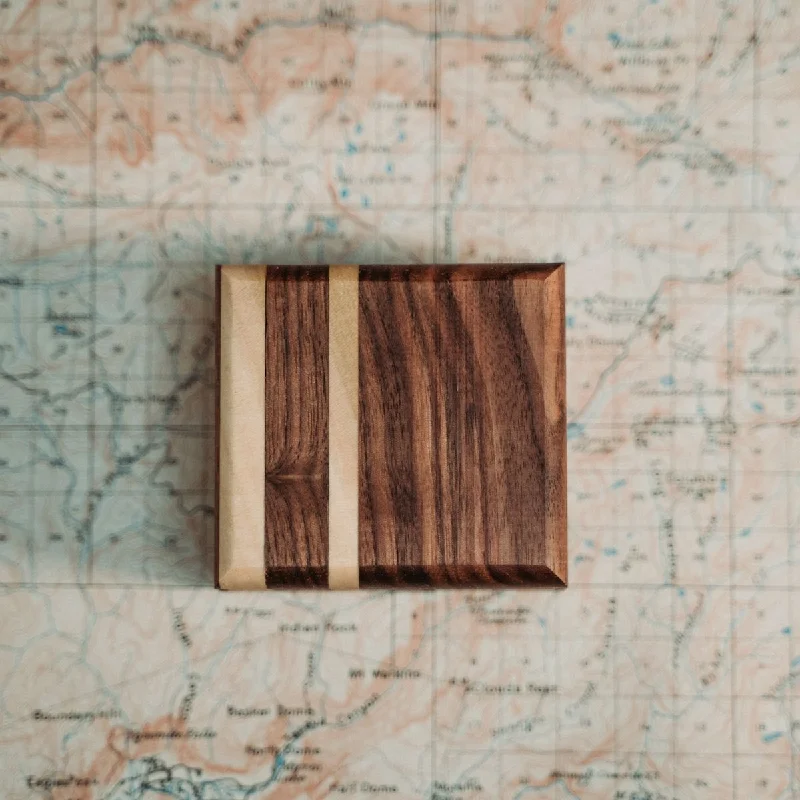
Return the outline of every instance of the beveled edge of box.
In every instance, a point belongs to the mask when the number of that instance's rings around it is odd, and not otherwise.
[[[546,413],[556,429],[560,444],[557,450],[559,457],[558,462],[554,464],[548,459],[546,463],[546,526],[548,563],[542,566],[552,573],[554,585],[564,588],[568,587],[568,533],[567,456],[566,383],[566,319],[565,262],[547,265],[551,270],[545,279],[547,296],[545,325],[547,345],[545,349],[545,384],[548,388],[544,401],[551,404]]]

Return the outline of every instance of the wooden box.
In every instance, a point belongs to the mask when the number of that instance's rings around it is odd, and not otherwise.
[[[567,585],[564,266],[516,265],[331,267],[223,266],[218,269],[219,335],[218,347],[217,584],[224,589],[411,587],[498,585]]]

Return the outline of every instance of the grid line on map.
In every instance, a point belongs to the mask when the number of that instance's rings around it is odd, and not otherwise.
[[[759,85],[760,73],[760,47],[758,18],[759,20],[759,0],[751,0],[752,8],[753,29],[751,38],[753,49],[752,90],[752,154],[751,195],[751,208],[756,209],[758,205],[757,193],[758,187],[758,172],[756,165],[760,163],[759,158],[759,132],[760,110],[760,89]]]
[[[735,504],[736,486],[734,472],[734,448],[730,446],[728,456],[728,488],[729,492],[728,507],[729,565],[728,580],[729,602],[729,628],[731,632],[729,645],[730,673],[730,717],[731,721],[730,730],[732,773],[733,800],[737,800],[738,792],[736,781],[737,770],[736,755],[737,747],[736,724],[736,704],[733,696],[736,685],[736,635],[732,624],[735,617],[734,591],[731,587],[732,576],[736,571],[735,520]],[[734,326],[735,300],[732,281],[728,281],[727,291],[728,305],[726,325],[727,351],[726,385],[728,397],[727,413],[730,419],[734,420],[734,408],[735,333]],[[728,272],[732,274],[735,261],[735,232],[733,215],[729,213],[728,224]]]
[[[682,583],[678,586],[667,584],[641,583],[624,583],[615,585],[619,593],[666,588],[678,588],[697,591],[730,590],[743,593],[756,591],[760,594],[795,592],[800,600],[800,587],[788,584],[758,585],[751,583],[730,583],[718,584],[706,582],[700,583]],[[156,584],[142,581],[125,581],[122,585],[126,587],[155,589],[162,588],[208,588],[208,583],[168,583],[160,581]],[[2,586],[17,588],[33,586],[63,586],[66,582],[46,581],[3,581]],[[570,579],[570,586],[614,590],[614,583],[591,580]],[[671,641],[671,636],[655,636],[639,635],[636,640],[649,641]],[[38,497],[62,497],[63,493],[51,491],[37,493]],[[602,634],[582,637],[571,636],[572,639],[582,639],[603,640]],[[129,497],[142,497],[149,496],[144,492],[138,493],[128,492],[121,495]],[[190,497],[202,496],[203,492],[198,490],[183,493]],[[91,585],[103,585],[107,582],[96,582]],[[519,638],[527,638],[521,634]],[[509,639],[517,637],[509,635]],[[742,636],[740,642],[746,639]]]
[[[671,754],[673,770],[672,780],[673,794],[677,794],[677,782],[675,765],[678,746],[677,695],[678,652],[677,644],[673,643],[670,659],[671,669],[671,712],[672,716],[671,727]],[[676,320],[675,293],[668,293],[668,313],[672,323],[669,333],[669,375],[672,380],[676,374],[675,363],[675,336]],[[675,499],[674,494],[670,496],[668,514],[669,535],[673,542],[677,541],[674,528],[675,510]],[[670,612],[672,636],[676,636],[677,603],[676,592],[671,592]],[[670,441],[669,462],[671,471],[675,472],[676,456],[676,436],[671,436]],[[673,214],[669,214],[669,229],[672,241],[677,241],[676,221]],[[669,403],[671,417],[676,419],[677,401],[677,393],[671,393]],[[669,250],[669,273],[675,275],[674,248]],[[671,585],[677,581],[678,575],[672,573],[672,564],[668,559],[667,565]],[[677,552],[672,552],[675,563],[675,571],[677,574]]]
[[[431,68],[431,85],[429,89],[434,103],[433,125],[434,143],[432,158],[432,173],[431,177],[433,198],[433,206],[431,212],[432,238],[432,247],[433,261],[437,263],[443,260],[440,248],[438,219],[441,199],[440,194],[440,173],[441,165],[440,158],[442,146],[441,109],[442,104],[441,89],[441,61],[440,22],[442,0],[432,0],[429,7],[431,17],[430,21],[433,41],[433,62]]]
[[[81,542],[81,555],[78,561],[79,584],[84,585],[93,583],[95,555],[94,548],[94,527],[100,491],[95,489],[97,438],[97,409],[96,404],[97,354],[94,345],[97,335],[98,293],[97,233],[98,159],[98,66],[99,38],[98,33],[100,9],[100,0],[92,0],[91,29],[93,65],[91,79],[90,103],[91,115],[90,168],[89,190],[92,201],[89,213],[89,260],[90,282],[90,319],[89,376],[91,391],[89,402],[89,427],[88,491],[87,506],[85,510],[86,520],[83,533],[85,540]],[[81,568],[85,560],[86,566],[85,576]]]
[[[599,202],[595,204],[581,203],[548,203],[519,201],[519,203],[484,203],[478,202],[460,206],[458,211],[484,213],[509,212],[550,213],[562,216],[566,211],[575,215],[615,215],[689,214],[699,217],[731,213],[770,216],[776,209],[767,207],[754,209],[749,206],[730,204],[719,205],[707,204],[701,207],[671,204],[627,204]],[[180,201],[168,204],[169,211],[197,211],[207,209],[218,211],[286,211],[286,202],[266,201],[255,203],[239,203],[226,200],[217,202],[204,200],[195,202]],[[65,203],[41,201],[14,201],[0,198],[0,209],[53,211],[98,209],[94,201],[79,200]],[[371,210],[388,212],[395,211],[414,211],[429,214],[431,210],[431,203],[404,203],[386,202],[370,205]],[[151,206],[140,201],[103,200],[102,210],[113,210],[147,211]],[[303,204],[303,209],[316,212],[332,210],[330,203],[310,201]],[[800,213],[800,205],[781,204],[777,210],[783,213]]]
[[[26,567],[29,579],[34,582],[38,576],[37,539],[39,532],[36,525],[37,518],[36,509],[37,487],[36,483],[37,435],[38,426],[31,424],[28,446],[29,459],[27,488],[31,495],[28,504],[28,521],[29,539],[27,545],[27,562]],[[34,62],[37,74],[41,74],[41,6],[37,4],[34,11],[35,24],[34,41]],[[39,228],[36,224],[32,248],[35,268],[39,273],[41,269],[40,259],[41,255]],[[32,311],[36,318],[35,324],[46,317],[46,309],[42,308],[42,292],[37,292]],[[34,151],[34,168],[37,179],[40,175],[41,167],[40,153],[41,142],[37,133]],[[38,335],[33,342],[33,355],[36,364],[40,363]],[[39,199],[40,193],[36,191],[34,203],[34,214],[38,222],[39,214]]]
[[[783,436],[783,441],[785,494],[787,565],[787,580],[791,582],[794,574],[793,559],[793,545],[796,528],[794,522],[793,495],[789,478],[792,459],[790,436]],[[784,364],[784,407],[782,411],[786,416],[791,409],[791,398],[790,368],[792,364],[792,327],[787,313],[784,322],[783,336],[785,345]],[[792,601],[792,591],[787,587],[786,593],[787,607],[787,622],[790,632],[794,633],[795,625],[794,603]],[[798,796],[798,781],[796,758],[790,757],[791,797],[795,800]],[[788,654],[787,675],[791,675],[796,666],[795,658],[794,638],[791,634],[788,638]],[[795,692],[791,692],[789,704],[792,723],[797,719],[798,700]],[[784,287],[788,297],[792,287],[789,271],[784,271],[783,278]]]
[[[619,762],[618,736],[619,728],[620,682],[615,643],[619,607],[617,603],[619,595],[616,558],[611,563],[611,574],[612,596],[609,611],[613,615],[609,626],[612,632],[609,659],[611,665],[612,707],[613,728],[611,732],[613,760],[615,767]],[[619,238],[618,234],[617,219],[611,222],[612,242],[610,259],[611,281],[611,290],[614,295],[619,284],[618,245]],[[613,505],[611,509],[611,522],[613,529],[611,536],[612,548],[618,551],[619,547],[618,534],[619,523],[617,506]],[[618,394],[613,392],[610,401],[610,413],[613,424],[618,427],[621,423],[620,419]],[[613,480],[617,480],[619,464],[617,450],[613,450],[611,457],[611,475]],[[617,319],[611,319],[611,337],[616,340],[618,328]],[[615,776],[614,781],[615,796],[619,790],[620,779]]]
[[[155,322],[152,302],[145,301],[145,322],[147,329],[145,337],[147,397],[152,397],[157,393],[154,386],[155,378],[154,356],[155,346]],[[153,167],[146,171],[146,187],[148,224],[153,224],[155,215],[155,144],[156,132],[154,127],[149,133],[149,140],[146,145],[148,149]],[[155,121],[156,117],[155,66],[153,59],[148,59],[147,64],[148,90],[148,100],[150,119]],[[146,270],[151,278],[151,285],[155,285],[158,278],[156,274],[161,265],[157,250],[155,251],[151,262]],[[157,12],[157,0],[150,0],[150,10],[154,18]],[[148,403],[146,423],[155,422],[151,418],[153,410]],[[159,429],[153,428],[153,434]]]

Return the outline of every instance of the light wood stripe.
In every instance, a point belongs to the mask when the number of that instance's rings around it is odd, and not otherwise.
[[[332,265],[329,269],[329,576],[329,588],[343,590],[359,588],[358,519],[358,323],[359,267],[354,265]]]
[[[224,266],[220,276],[220,348],[219,491],[219,585],[223,590],[265,589],[265,370],[253,366],[265,364],[265,292],[266,268],[262,266]]]

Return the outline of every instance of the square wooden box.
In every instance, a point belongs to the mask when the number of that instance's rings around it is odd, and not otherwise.
[[[219,336],[218,345],[217,582],[222,589],[403,587],[499,585],[567,585],[564,266],[517,265],[288,267],[284,266],[223,266],[218,269]]]

